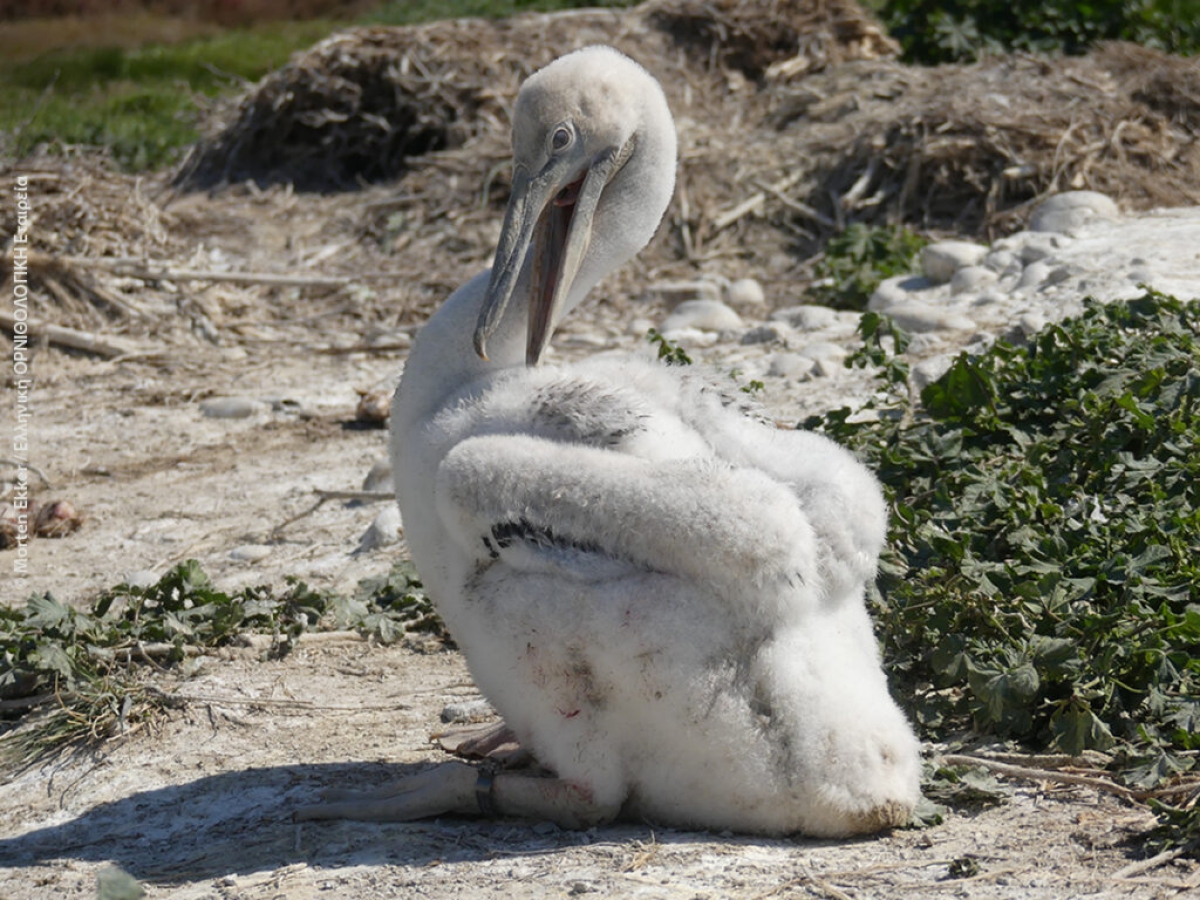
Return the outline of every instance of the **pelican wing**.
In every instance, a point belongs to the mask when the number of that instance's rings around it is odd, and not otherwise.
[[[816,570],[813,529],[790,491],[757,470],[733,468],[713,458],[653,461],[599,448],[512,434],[472,437],[458,444],[440,463],[436,487],[438,513],[452,537],[483,566],[499,559],[523,569],[548,559],[561,568],[576,560],[581,578],[610,572],[612,566],[670,574],[739,595],[775,582],[797,582]]]

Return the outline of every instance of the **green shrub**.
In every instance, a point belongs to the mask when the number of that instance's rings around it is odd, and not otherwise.
[[[976,58],[980,53],[1014,49],[1041,52],[1081,53],[1099,40],[1126,40],[1188,55],[1200,51],[1200,0],[1139,0],[1133,3],[1099,0],[1081,4],[1049,0],[1042,2],[1003,2],[999,0],[889,0],[877,8],[893,37],[899,40],[909,61],[936,63]]]
[[[841,309],[863,310],[875,290],[883,279],[915,271],[919,252],[928,242],[918,235],[904,228],[866,226],[860,223],[854,223],[828,241],[823,256],[814,271],[817,281],[808,293],[813,301]]]
[[[854,424],[845,408],[807,423],[851,445],[879,475],[894,509],[890,548],[883,561],[876,600],[888,664],[926,735],[945,736],[964,727],[1074,754],[1089,748],[1118,750],[1126,782],[1146,786],[1192,766],[1200,743],[1200,301],[1185,303],[1151,292],[1131,303],[1088,304],[1082,317],[1045,328],[1026,349],[1001,342],[978,359],[960,355],[946,375],[922,391],[922,407],[913,408],[900,390],[877,421]],[[864,331],[883,333],[879,317],[867,314]]]

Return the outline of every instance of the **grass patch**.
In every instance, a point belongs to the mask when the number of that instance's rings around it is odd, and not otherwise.
[[[315,42],[336,27],[331,23],[313,21],[234,31],[171,45],[158,45],[136,49],[108,48],[54,52],[29,60],[0,63],[0,89],[9,101],[0,107],[0,132],[6,133],[7,152],[22,158],[40,144],[106,146],[124,169],[135,171],[156,168],[173,163],[185,147],[197,139],[196,125],[205,101],[257,79],[286,62],[290,54]]]
[[[231,594],[216,589],[195,560],[174,567],[157,583],[148,587],[118,586],[101,594],[86,611],[75,610],[47,594],[31,596],[24,609],[0,607],[0,701],[25,720],[0,736],[0,764],[18,768],[28,766],[65,747],[87,745],[124,732],[153,717],[171,698],[142,678],[147,666],[182,669],[195,653],[227,645],[250,633],[272,636],[268,656],[285,656],[305,631],[354,629],[387,644],[413,631],[447,636],[410,563],[398,563],[386,576],[362,581],[351,596],[315,590],[291,578],[282,592],[258,585]]]
[[[232,93],[285,64],[292,53],[306,48],[346,24],[324,19],[302,22],[268,23],[174,43],[150,45],[138,48],[112,47],[71,49],[0,61],[0,90],[7,100],[0,108],[0,151],[21,158],[40,145],[60,146],[81,145],[106,147],[120,166],[127,171],[151,170],[173,164],[198,137],[197,125],[208,102],[220,95]],[[448,3],[420,0],[388,3],[359,19],[357,23],[401,25],[464,16],[503,17],[527,10],[552,10],[590,5],[633,5],[625,0],[457,0]]]
[[[1200,740],[1200,306],[1150,292],[1130,303],[1088,303],[1082,316],[1046,328],[1025,348],[1001,342],[977,359],[962,354],[944,377],[924,389],[919,407],[909,403],[905,368],[896,364],[882,371],[889,388],[876,421],[852,421],[847,408],[805,422],[854,448],[882,480],[893,510],[892,529],[874,599],[888,666],[925,737],[944,739],[978,732],[1075,755],[1090,748],[1111,754],[1113,775],[1132,788],[1167,785],[1196,766]],[[882,317],[867,313],[863,321],[865,347],[855,360],[879,362],[894,331]],[[1200,810],[1161,809],[1177,832],[1200,829]]]

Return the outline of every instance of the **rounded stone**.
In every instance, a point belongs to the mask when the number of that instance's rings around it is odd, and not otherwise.
[[[267,404],[255,399],[244,397],[223,397],[206,400],[200,403],[200,411],[204,417],[222,419],[233,419],[248,418],[269,408]]]
[[[1040,204],[1030,218],[1030,231],[1067,233],[1097,218],[1116,220],[1119,216],[1119,210],[1115,202],[1106,195],[1092,191],[1072,191],[1051,196]]]
[[[883,280],[873,293],[868,303],[868,311],[885,311],[892,306],[911,301],[914,294],[936,286],[936,282],[924,276],[902,275],[893,277]]]
[[[963,314],[935,307],[915,301],[896,305],[888,309],[887,313],[899,327],[909,331],[918,332],[960,330],[969,330],[975,328],[975,322]]]
[[[740,316],[732,309],[720,301],[701,299],[684,301],[677,306],[664,321],[662,327],[663,332],[691,329],[706,331],[716,331],[740,329],[744,324]]]
[[[801,305],[783,308],[771,313],[770,320],[782,322],[798,330],[805,331],[822,330],[833,326],[837,321],[837,312],[829,307],[817,305]]]
[[[785,341],[786,337],[783,326],[778,323],[766,323],[749,329],[742,334],[740,343],[744,345],[762,344]]]
[[[375,462],[365,477],[362,486],[363,491],[385,491],[390,492],[394,491],[392,467],[390,458],[382,457]]]
[[[1058,248],[1046,235],[1033,237],[1018,248],[1017,253],[1020,260],[1026,265],[1052,258]]]
[[[971,242],[950,240],[933,243],[923,248],[921,256],[922,268],[927,277],[938,283],[948,283],[958,270],[970,266],[977,266],[988,253],[988,248]]]
[[[955,272],[950,282],[951,294],[956,295],[977,291],[997,281],[997,274],[990,269],[983,266],[974,265],[962,268]]]
[[[152,570],[138,570],[125,573],[123,581],[124,584],[137,588],[148,588],[158,583],[159,578]]]
[[[241,545],[229,551],[229,558],[236,561],[249,562],[259,562],[271,554],[271,547],[260,545]]]
[[[770,357],[766,374],[771,377],[779,377],[792,380],[807,380],[812,374],[817,362],[813,359],[799,354],[785,353],[778,353]]]
[[[363,535],[360,541],[359,550],[364,551],[392,545],[398,543],[400,539],[401,517],[399,509],[394,503],[388,503],[377,515],[371,525]]]
[[[990,253],[983,259],[983,265],[994,272],[1001,274],[1016,266],[1020,266],[1020,262],[1016,255],[1010,250],[1004,249],[999,249]]]
[[[848,353],[841,345],[825,341],[818,341],[806,345],[799,351],[802,355],[814,360],[827,359],[837,361],[844,360]]]
[[[1045,261],[1040,261],[1029,264],[1025,269],[1016,285],[1017,290],[1033,289],[1041,286],[1050,276],[1053,270],[1051,266]]]
[[[945,353],[920,361],[911,368],[909,378],[910,386],[918,393],[930,384],[942,377],[950,368],[957,356],[953,353]]]
[[[765,304],[765,296],[762,286],[755,278],[742,278],[734,281],[730,284],[726,293],[726,300],[731,306],[739,308],[762,308]]]

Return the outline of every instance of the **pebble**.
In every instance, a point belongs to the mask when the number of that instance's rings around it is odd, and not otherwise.
[[[983,287],[991,284],[997,280],[997,273],[990,269],[979,265],[972,265],[960,269],[955,272],[950,281],[951,294],[960,294],[979,290]]]
[[[269,409],[268,404],[255,399],[235,396],[209,399],[201,402],[199,406],[202,415],[210,418],[225,419],[235,419],[248,418]]]
[[[918,394],[948,371],[957,355],[948,353],[925,359],[912,366],[909,375],[910,388]]]
[[[160,579],[158,575],[151,570],[137,570],[125,573],[123,580],[124,584],[137,588],[147,588],[157,584]]]
[[[1020,268],[1021,262],[1015,254],[1008,250],[1001,249],[990,252],[983,260],[983,265],[999,275],[1007,274]]]
[[[465,700],[447,704],[441,712],[440,717],[442,722],[446,724],[470,724],[487,721],[497,714],[495,709],[485,697],[476,699]]]
[[[238,546],[230,550],[228,555],[230,559],[237,561],[248,562],[257,562],[262,560],[271,554],[272,548],[268,546],[247,544]]]
[[[1039,287],[1048,280],[1052,271],[1051,267],[1045,260],[1040,260],[1027,266],[1017,282],[1016,286],[1017,290],[1026,290]]]
[[[399,508],[396,504],[388,502],[376,516],[372,523],[362,536],[358,548],[358,552],[365,552],[399,543],[400,539],[401,519]]]
[[[975,328],[975,322],[969,317],[961,313],[933,306],[920,301],[913,300],[888,307],[886,313],[899,327],[908,331],[919,332],[954,330],[969,330]]]
[[[375,462],[365,477],[362,486],[363,491],[383,491],[394,493],[391,461],[389,457],[382,457]]]
[[[828,359],[840,362],[848,355],[847,349],[837,343],[822,341],[818,341],[807,344],[799,351],[802,356],[815,360],[824,360]]]
[[[1019,246],[1018,258],[1022,264],[1027,265],[1053,257],[1055,253],[1060,247],[1060,243],[1054,235],[1049,237],[1031,237]]]
[[[767,375],[771,377],[777,377],[795,380],[805,380],[812,376],[817,363],[815,359],[795,353],[780,353],[772,355],[769,359],[767,367]]]
[[[781,342],[786,342],[786,334],[779,323],[766,323],[751,328],[743,333],[740,341],[741,345],[748,345]]]
[[[827,358],[823,358],[816,360],[813,370],[813,374],[825,378],[832,378],[839,374],[844,368],[840,362]]]
[[[770,320],[782,322],[792,328],[801,331],[821,330],[833,326],[838,320],[837,312],[829,307],[817,305],[802,305],[778,309],[770,315]]]
[[[868,310],[875,311],[884,311],[893,305],[910,299],[914,293],[936,286],[936,282],[924,276],[910,274],[891,277],[884,280],[873,293],[868,303]]]
[[[987,247],[966,241],[948,240],[930,244],[923,248],[921,255],[922,268],[926,276],[937,283],[948,283],[959,269],[979,265],[989,251]]]
[[[703,331],[720,331],[740,329],[744,328],[743,320],[735,311],[720,301],[699,299],[681,302],[667,317],[662,324],[662,333],[693,329]]]
[[[751,310],[760,310],[765,308],[765,295],[761,284],[754,278],[743,278],[734,281],[729,285],[725,299],[730,306],[737,308]]]

